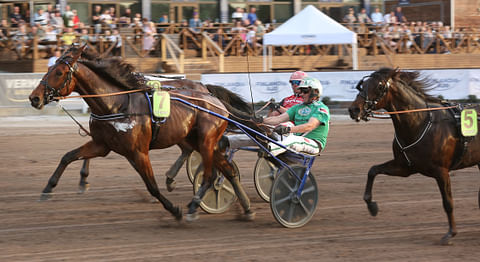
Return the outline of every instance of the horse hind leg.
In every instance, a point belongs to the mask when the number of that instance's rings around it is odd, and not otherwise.
[[[130,163],[140,175],[146,186],[150,194],[158,199],[162,204],[166,210],[168,210],[179,222],[182,218],[182,211],[178,206],[174,206],[168,199],[161,194],[155,179],[149,156],[147,151],[146,153],[140,152],[135,152],[131,158],[127,156],[127,158]]]
[[[83,159],[88,159],[100,156],[106,156],[111,150],[102,145],[97,144],[93,141],[89,141],[80,147],[69,152],[64,155],[56,169],[50,178],[46,186],[43,190],[40,200],[46,200],[50,198],[54,187],[56,187],[61,176],[68,165],[72,162],[76,160]],[[88,170],[86,173],[88,177]]]
[[[166,187],[168,191],[168,192],[172,192],[176,187],[176,183],[175,178],[177,175],[180,169],[185,162],[188,157],[193,151],[189,146],[181,144],[179,146],[181,150],[181,155],[169,169],[166,173]]]
[[[227,160],[225,156],[222,152],[217,150],[214,154],[215,158],[215,167],[222,172],[231,183],[243,209],[244,209],[244,214],[242,220],[253,221],[255,217],[255,212],[251,211],[250,201],[247,195],[240,182],[239,175],[235,173],[235,169],[232,166]]]
[[[90,159],[85,159],[83,163],[82,167],[80,171],[80,176],[79,189],[78,193],[82,194],[89,190],[90,185],[88,181],[87,180],[89,173],[89,165]]]

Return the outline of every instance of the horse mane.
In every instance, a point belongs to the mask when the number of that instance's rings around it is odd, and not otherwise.
[[[422,77],[419,71],[398,71],[394,69],[390,68],[382,68],[371,74],[374,75],[379,74],[385,81],[390,76],[398,85],[398,83],[402,86],[410,89],[417,95],[427,102],[439,103],[442,101],[441,99],[431,95],[428,92],[435,89],[434,88],[435,83],[430,79],[426,77]]]
[[[145,84],[145,79],[141,76],[135,72],[135,67],[125,61],[120,57],[100,58],[96,52],[95,52],[88,49],[83,51],[81,56],[81,60],[78,61],[93,71],[97,74],[114,84],[125,90],[132,90],[142,88]],[[72,47],[66,52],[73,51],[77,47]]]
[[[216,85],[206,84],[205,86],[212,95],[218,98],[225,104],[225,103],[240,111],[249,115],[252,115],[253,113],[252,107],[242,98],[237,94],[221,86]]]

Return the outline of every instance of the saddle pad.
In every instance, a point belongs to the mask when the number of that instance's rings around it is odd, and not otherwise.
[[[476,136],[478,131],[477,126],[477,113],[475,109],[471,108],[470,109],[466,109],[462,110],[461,115],[461,132],[463,136]]]
[[[165,91],[155,90],[153,94],[153,113],[155,117],[162,118],[168,117],[170,114],[170,97],[169,93]]]

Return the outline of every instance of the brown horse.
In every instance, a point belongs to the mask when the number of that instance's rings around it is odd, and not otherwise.
[[[144,91],[112,96],[108,94],[136,89],[144,83],[132,72],[133,67],[120,60],[116,61],[110,60],[104,64],[100,61],[83,61],[79,59],[85,47],[77,48],[72,46],[43,77],[40,83],[32,92],[29,98],[33,107],[39,109],[59,96],[67,96],[74,91],[82,95],[93,95],[97,97],[83,97],[93,113],[90,122],[91,140],[78,148],[66,153],[44,189],[42,195],[49,196],[65,169],[71,162],[81,159],[89,159],[100,156],[105,157],[111,150],[125,157],[141,176],[150,194],[158,199],[168,211],[178,219],[182,219],[182,213],[179,207],[173,206],[171,202],[161,194],[155,180],[148,153],[150,149],[160,149],[183,143],[202,154],[205,181],[190,203],[187,219],[195,219],[197,215],[196,210],[206,190],[211,186],[214,179],[212,172],[213,165],[224,174],[231,182],[248,218],[253,218],[249,200],[240,184],[238,176],[217,145],[227,126],[227,121],[187,105],[180,101],[171,99],[171,115],[157,128],[153,128],[150,108]],[[184,98],[187,102],[224,116],[228,116],[225,106],[216,98],[207,93],[189,89],[177,89],[169,92],[172,97]]]
[[[461,135],[453,112],[447,109],[431,110],[445,106],[441,100],[431,96],[426,93],[431,87],[429,79],[420,79],[418,72],[406,72],[386,68],[382,68],[361,80],[357,86],[359,93],[349,109],[351,118],[357,121],[367,120],[373,110],[384,109],[390,112],[426,108],[426,111],[397,114],[393,114],[391,118],[395,129],[395,135],[393,143],[394,159],[381,164],[372,166],[369,171],[364,197],[371,215],[375,216],[378,211],[377,203],[372,201],[372,189],[374,180],[377,174],[406,177],[418,173],[435,179],[441,194],[443,202],[443,206],[448,218],[449,230],[441,239],[441,244],[449,244],[451,240],[457,233],[453,212],[453,203],[449,171],[468,167],[480,164],[480,134],[472,138],[466,138]],[[479,207],[480,205],[480,189],[479,191]]]

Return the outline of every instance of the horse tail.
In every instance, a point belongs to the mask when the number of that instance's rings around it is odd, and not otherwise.
[[[237,94],[221,86],[215,85],[207,84],[205,85],[209,92],[211,93],[216,97],[222,101],[222,103],[231,105],[233,107],[241,112],[251,115],[253,114],[253,110],[251,106]]]

